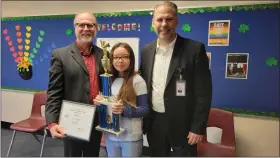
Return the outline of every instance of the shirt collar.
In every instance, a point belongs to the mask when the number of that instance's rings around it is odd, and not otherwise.
[[[77,41],[75,41],[77,46],[78,46],[79,49],[82,55],[84,55],[84,50],[81,46]],[[90,52],[94,51],[93,50],[93,44],[91,42],[90,47]]]
[[[177,33],[176,36],[172,42],[167,46],[161,46],[159,45],[159,41],[157,38],[157,48],[156,46],[157,49],[161,47],[169,48],[168,47],[174,48],[177,37]]]

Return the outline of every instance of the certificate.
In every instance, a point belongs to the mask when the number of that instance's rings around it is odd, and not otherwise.
[[[65,129],[66,133],[66,136],[75,138],[87,141],[89,141],[94,120],[95,112],[96,108],[95,105],[85,104],[63,100],[60,114],[59,123],[60,126]]]

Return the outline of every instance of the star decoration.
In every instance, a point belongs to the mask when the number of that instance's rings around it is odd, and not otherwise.
[[[67,37],[68,36],[72,35],[72,29],[67,29],[66,32]]]
[[[245,32],[249,31],[249,25],[243,24],[241,24],[238,29],[240,33],[245,33]]]
[[[273,58],[275,57],[271,57],[266,60],[266,65],[270,67],[274,66],[272,65],[277,66],[278,62],[277,59]]]
[[[150,32],[154,32],[154,28],[151,24],[150,28]]]
[[[182,30],[185,32],[190,32],[191,30],[191,26],[189,24],[185,24],[182,26]]]

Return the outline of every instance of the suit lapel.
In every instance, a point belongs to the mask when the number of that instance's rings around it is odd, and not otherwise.
[[[172,56],[169,66],[168,74],[167,77],[165,89],[167,87],[172,77],[174,72],[175,72],[176,68],[181,56],[182,52],[183,39],[178,35],[177,34],[177,39],[175,44]]]
[[[154,63],[154,61],[156,50],[157,41],[155,40],[151,45],[150,52],[146,52],[149,54],[146,54],[146,59],[148,71],[148,78],[147,85],[150,90],[151,87],[152,75]]]
[[[72,54],[73,52],[72,56],[77,63],[81,66],[84,71],[88,74],[88,71],[83,59],[81,53],[80,54],[80,49],[78,47],[74,42],[72,45]]]

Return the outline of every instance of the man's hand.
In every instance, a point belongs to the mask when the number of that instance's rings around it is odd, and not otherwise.
[[[124,106],[122,101],[120,100],[118,101],[117,102],[112,104],[112,112],[115,114],[122,114],[124,110]]]
[[[104,98],[101,93],[100,91],[99,93],[93,100],[93,104],[98,106],[101,105],[97,102],[95,101],[99,101],[104,99]]]
[[[189,139],[188,143],[191,145],[197,144],[202,141],[203,135],[199,135],[191,132],[190,131],[187,138]]]
[[[53,138],[64,138],[65,136],[65,130],[58,125],[54,125],[50,130],[50,132]]]

